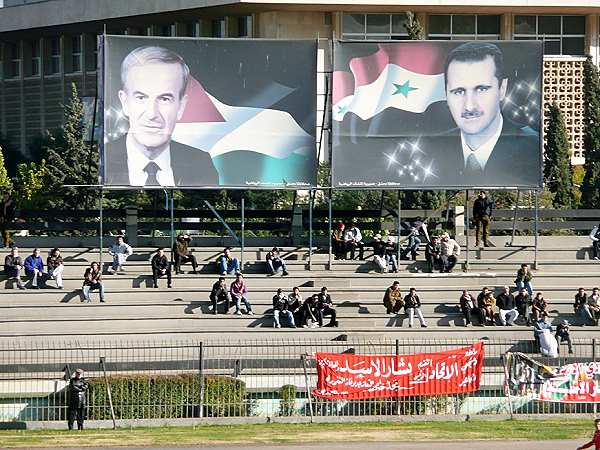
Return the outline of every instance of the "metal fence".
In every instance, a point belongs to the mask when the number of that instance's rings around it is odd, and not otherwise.
[[[87,418],[93,420],[117,420],[198,418],[202,417],[303,416],[314,416],[365,416],[487,414],[509,414],[508,403],[503,391],[504,370],[501,356],[508,351],[524,352],[552,367],[572,362],[596,361],[597,345],[596,339],[574,340],[574,354],[567,354],[567,348],[562,345],[560,358],[550,359],[538,355],[533,341],[518,341],[500,340],[486,341],[483,375],[480,389],[472,394],[429,397],[410,397],[347,401],[329,401],[315,398],[309,403],[309,392],[316,384],[316,367],[310,356],[304,365],[302,357],[318,351],[363,354],[403,354],[441,351],[472,344],[467,340],[396,340],[351,339],[334,341],[314,340],[294,340],[282,338],[257,341],[194,341],[159,343],[122,342],[114,343],[71,342],[62,345],[38,344],[5,344],[0,347],[0,421],[66,421],[67,399],[65,374],[81,367],[91,386],[88,398]],[[568,405],[533,401],[523,398],[511,398],[514,414],[590,413],[596,411],[593,404]]]

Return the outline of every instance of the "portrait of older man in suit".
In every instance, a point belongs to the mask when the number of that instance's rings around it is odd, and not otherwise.
[[[536,185],[539,179],[541,151],[539,134],[530,127],[517,124],[503,114],[502,105],[506,98],[509,80],[505,71],[503,54],[496,44],[472,41],[462,44],[450,51],[445,62],[445,83],[447,106],[456,125],[455,129],[435,139],[435,161],[447,185],[476,186],[519,186],[525,184]]]
[[[121,88],[118,93],[123,114],[130,124],[127,134],[114,141],[105,143],[105,185],[152,187],[171,186],[194,187],[218,185],[219,177],[209,154],[205,151],[176,142],[171,139],[176,124],[182,116],[188,101],[186,91],[190,77],[190,69],[183,59],[173,51],[157,46],[143,46],[131,51],[122,61],[120,74]]]

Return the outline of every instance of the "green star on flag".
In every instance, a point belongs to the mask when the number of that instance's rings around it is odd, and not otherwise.
[[[393,83],[396,89],[396,90],[392,95],[402,94],[406,99],[411,91],[417,90],[418,88],[410,86],[410,80],[408,80],[402,84]]]

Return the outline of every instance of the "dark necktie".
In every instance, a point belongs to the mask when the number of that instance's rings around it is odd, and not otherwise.
[[[158,186],[160,185],[157,179],[157,174],[160,168],[154,161],[150,161],[144,168],[144,172],[148,174],[145,182],[145,186]]]
[[[468,157],[466,162],[466,166],[467,172],[471,173],[472,174],[480,174],[482,171],[481,165],[479,163],[474,153],[471,153]]]

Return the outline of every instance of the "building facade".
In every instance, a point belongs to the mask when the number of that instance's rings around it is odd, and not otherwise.
[[[572,0],[568,2],[531,0],[454,0],[451,7],[442,5],[449,2],[418,0],[339,0],[335,1],[299,0],[165,0],[149,2],[144,0],[5,0],[0,15],[0,133],[26,155],[29,143],[46,130],[59,126],[62,119],[62,105],[67,102],[73,82],[86,103],[91,105],[96,94],[97,40],[102,33],[131,35],[284,39],[313,38],[319,40],[318,81],[318,137],[328,142],[327,103],[325,96],[331,70],[331,43],[333,39],[372,40],[382,41],[409,39],[405,27],[406,11],[413,11],[423,26],[427,38],[437,40],[541,40],[544,44],[544,103],[557,102],[564,112],[570,137],[574,164],[583,163],[582,92],[583,61],[588,54],[598,63],[599,41],[600,1]]]

